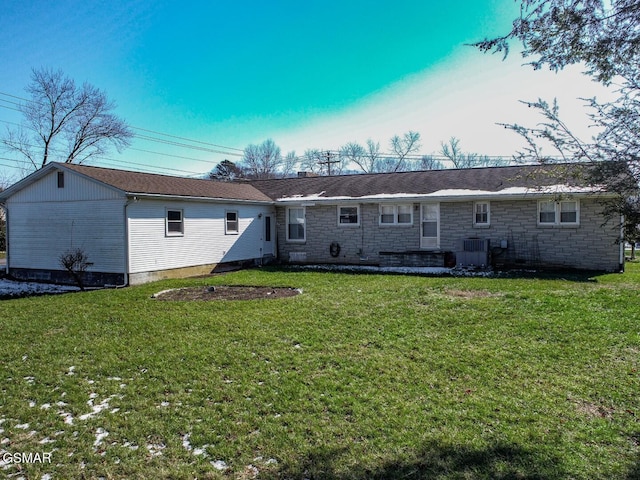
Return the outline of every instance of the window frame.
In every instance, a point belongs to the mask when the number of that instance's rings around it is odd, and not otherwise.
[[[175,208],[165,208],[165,236],[170,237],[179,237],[184,236],[184,210]],[[180,216],[180,220],[171,219],[169,218],[171,212],[179,212]],[[169,226],[175,224],[179,224],[179,231],[175,231],[171,230]]]
[[[360,227],[360,205],[337,205],[337,223],[339,227],[347,227],[345,228],[354,227]],[[343,208],[356,209],[355,217],[357,222],[343,222],[341,221],[344,215],[340,212]]]
[[[491,210],[490,201],[477,201],[473,203],[473,226],[479,228],[483,228],[490,227],[491,223]],[[486,205],[486,212],[478,212],[478,207],[482,205]],[[486,221],[478,221],[478,214],[482,215],[486,215]]]
[[[286,215],[285,223],[286,231],[286,241],[290,243],[306,243],[306,207],[302,206],[292,206],[290,207],[286,207],[285,215]],[[293,210],[302,210],[302,222],[297,224],[302,225],[302,238],[291,238],[290,233],[290,226],[292,225],[290,222],[290,212]]]
[[[409,227],[413,226],[414,222],[413,204],[409,203],[403,203],[393,204],[381,203],[379,206],[379,214],[378,216],[379,226],[384,227],[390,227],[394,226],[398,227]],[[400,213],[400,208],[405,207],[409,210],[409,222],[400,222],[400,215],[406,215],[406,213]],[[392,214],[388,213],[382,213],[385,208],[387,209],[392,208],[393,222],[387,222],[383,221],[383,216],[388,216]]]
[[[237,210],[225,210],[225,235],[238,235],[240,228],[240,221],[239,214]],[[229,214],[235,214],[235,220],[229,220]],[[230,228],[230,223],[235,223],[235,229]]]
[[[538,200],[537,217],[537,224],[541,227],[576,227],[580,225],[580,203],[579,199],[564,200]],[[542,221],[541,216],[542,213],[551,213],[551,209],[543,212],[542,207],[544,205],[553,205],[553,213],[554,217],[553,221]],[[575,213],[575,221],[562,221],[562,213]],[[570,203],[575,204],[575,210],[571,210],[566,212],[562,210],[563,206]]]

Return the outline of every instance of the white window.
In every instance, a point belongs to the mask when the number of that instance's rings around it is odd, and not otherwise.
[[[225,234],[238,234],[239,230],[239,226],[238,213],[237,211],[227,211],[225,221]]]
[[[359,206],[338,206],[338,225],[343,226],[359,226],[360,222],[359,213]]]
[[[538,221],[539,225],[546,225],[550,226],[557,225],[579,225],[579,202],[576,200],[567,200],[565,201],[540,201],[538,204]]]
[[[286,209],[287,221],[287,241],[296,242],[304,242],[306,238],[305,235],[305,207],[290,207]]]
[[[473,222],[474,226],[490,226],[490,206],[489,202],[474,202],[474,213]]]
[[[180,236],[184,234],[184,227],[183,210],[171,210],[167,209],[166,212],[166,236]]]
[[[392,205],[382,204],[380,207],[379,225],[413,225],[413,209],[411,204]]]

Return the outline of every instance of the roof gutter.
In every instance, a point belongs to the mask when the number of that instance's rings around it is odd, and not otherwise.
[[[522,200],[546,198],[556,195],[564,195],[581,198],[588,198],[592,197],[605,198],[612,198],[616,195],[603,192],[542,192],[532,191],[527,193],[512,193],[484,192],[475,194],[461,195],[435,195],[431,194],[417,195],[410,195],[392,194],[388,196],[380,195],[357,197],[348,197],[344,196],[330,197],[319,197],[315,196],[301,197],[290,197],[280,198],[275,201],[276,205],[299,205],[348,203],[383,203],[445,201],[458,202],[473,200]]]
[[[275,205],[277,202],[270,200],[250,200],[244,199],[222,198],[203,197],[174,195],[168,194],[157,194],[145,193],[127,192],[126,194],[128,198],[147,199],[170,200],[178,200],[195,201],[211,203],[236,203],[258,205]]]

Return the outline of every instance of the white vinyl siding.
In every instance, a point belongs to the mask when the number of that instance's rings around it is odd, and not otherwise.
[[[64,172],[64,188],[59,188],[58,177],[58,171],[54,170],[36,182],[15,193],[10,199],[10,203],[33,202],[49,202],[72,201],[101,200],[124,198],[124,193],[96,181],[91,180],[72,172]]]
[[[82,248],[92,263],[88,271],[121,273],[125,270],[124,227],[124,198],[117,200],[106,200],[21,203],[9,202],[10,227],[9,232],[9,258],[11,268],[24,268],[58,270],[63,269],[58,260],[60,255],[73,248]],[[71,175],[67,175],[66,181],[70,180]]]
[[[210,264],[246,260],[262,257],[263,222],[259,215],[267,215],[271,213],[270,207],[255,205],[236,205],[201,202],[188,202],[149,200],[144,199],[130,205],[128,209],[130,273],[148,272]],[[184,235],[177,237],[165,237],[164,232],[165,214],[167,210],[183,210]],[[226,213],[232,209],[238,213],[238,235],[225,235]]]

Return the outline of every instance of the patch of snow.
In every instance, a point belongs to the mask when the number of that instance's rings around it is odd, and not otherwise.
[[[36,402],[34,401],[29,401],[28,403],[30,408],[32,408],[36,406]]]
[[[146,447],[148,451],[152,457],[160,456],[164,453],[161,452],[166,448],[166,445],[162,444],[147,444]]]
[[[50,474],[44,474],[43,476],[42,474],[41,480],[50,480],[52,479],[52,475]]]
[[[45,403],[40,406],[40,409],[46,410],[50,408],[51,406],[51,404],[49,403]]]
[[[184,434],[182,438],[182,444],[184,448],[188,451],[192,451],[192,447],[190,443],[190,434]]]
[[[31,376],[25,376],[24,379],[29,385],[33,385],[35,382],[35,377]]]
[[[458,199],[508,197],[528,197],[555,194],[585,194],[602,193],[602,188],[597,186],[571,186],[559,184],[560,185],[551,185],[539,188],[519,187],[511,187],[496,191],[464,189],[444,189],[429,193],[412,193],[408,192],[396,193],[381,193],[356,197],[348,196],[338,196],[326,197],[324,191],[315,194],[303,195],[294,195],[290,197],[277,198],[277,202],[284,203],[315,202],[313,201],[326,202],[357,200],[369,200],[374,201],[379,200],[416,199]]]
[[[6,279],[0,279],[0,296],[15,297],[33,295],[63,293],[79,291],[79,287],[46,284],[31,282],[23,282]]]
[[[45,437],[45,438],[39,441],[38,443],[41,444],[45,444],[54,443],[55,441],[55,440],[48,438],[50,437]]]
[[[123,445],[123,447],[127,448],[134,451],[139,449],[139,446],[131,443],[132,442],[126,441]]]
[[[73,415],[70,413],[60,411],[59,414],[61,416],[64,418],[64,423],[69,425],[73,425],[74,419]]]
[[[227,470],[229,468],[225,461],[219,460],[215,460],[217,461],[212,461],[210,462],[213,467],[218,470],[221,471]]]
[[[75,366],[71,366],[68,368],[67,375],[71,376],[75,374],[74,369],[75,371]]]
[[[19,424],[15,425],[15,428],[22,429],[26,430],[27,429],[29,428],[29,423],[25,423],[23,424]]]
[[[94,448],[96,448],[103,443],[104,440],[109,434],[110,433],[101,427],[99,427],[96,431],[95,438],[96,436],[96,438],[93,444]]]
[[[90,398],[86,403],[92,407],[92,411],[88,413],[79,416],[78,418],[81,420],[86,420],[93,417],[97,415],[103,411],[109,408],[109,403],[116,395],[112,395],[96,405],[93,404],[93,400],[99,396],[95,393],[91,393]]]
[[[259,471],[258,468],[251,464],[247,466],[246,467],[244,471],[245,477],[254,478],[255,478],[259,475]]]

